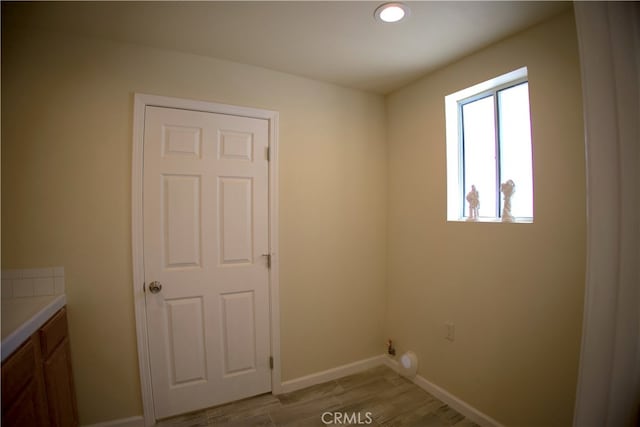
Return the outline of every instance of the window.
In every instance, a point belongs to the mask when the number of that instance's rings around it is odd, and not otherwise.
[[[533,177],[528,83],[526,67],[445,97],[447,132],[447,195],[448,201],[447,218],[451,221],[464,220],[469,214],[469,205],[466,196],[474,185],[479,194],[480,204],[478,214],[479,220],[496,220],[503,216],[503,199],[500,189],[502,183],[513,180],[516,190],[511,199],[511,215],[519,222],[531,222],[533,218]]]

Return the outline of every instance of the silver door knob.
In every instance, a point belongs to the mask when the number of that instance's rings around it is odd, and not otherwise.
[[[154,281],[149,284],[149,291],[154,294],[155,294],[160,292],[162,288],[162,284],[161,283],[157,281]]]

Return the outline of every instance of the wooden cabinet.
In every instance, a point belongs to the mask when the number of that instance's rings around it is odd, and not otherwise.
[[[73,427],[78,425],[77,407],[73,382],[66,315],[66,309],[62,308],[2,364],[2,425],[7,426],[40,426]]]
[[[48,413],[42,371],[38,336],[35,334],[2,364],[2,423],[6,426],[48,425]]]
[[[66,310],[62,309],[47,322],[40,330],[41,348],[44,361],[44,380],[46,386],[49,417],[52,426],[57,427],[78,426],[78,421],[76,401],[72,375],[70,351],[66,315]]]

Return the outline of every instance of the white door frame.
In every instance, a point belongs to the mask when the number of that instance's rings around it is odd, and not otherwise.
[[[638,212],[640,205],[637,190],[640,161],[638,145],[640,108],[637,96],[640,88],[638,77],[640,36],[640,8],[637,3],[575,2],[574,6],[580,55],[585,128],[587,187],[587,265],[581,353],[573,423],[575,427],[590,425],[607,426],[634,425],[637,421],[640,378],[640,310],[637,305],[640,295],[638,256],[640,249]]]
[[[132,238],[133,284],[138,356],[144,419],[146,426],[155,425],[155,418],[147,337],[147,322],[144,290],[143,215],[143,157],[145,110],[147,106],[163,107],[231,115],[251,118],[266,119],[269,124],[269,144],[270,150],[269,171],[269,248],[271,255],[271,267],[269,275],[271,354],[274,360],[274,366],[271,374],[272,392],[276,394],[281,391],[280,344],[278,219],[278,112],[216,103],[142,94],[135,94],[134,101],[132,172]]]

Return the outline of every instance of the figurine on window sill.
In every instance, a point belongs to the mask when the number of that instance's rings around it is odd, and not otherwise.
[[[509,180],[501,184],[501,191],[504,195],[504,205],[502,213],[502,222],[513,222],[516,220],[511,213],[511,198],[515,192],[515,184],[513,180]]]
[[[471,185],[471,191],[467,194],[466,199],[469,204],[469,215],[466,221],[478,221],[478,213],[480,204],[479,197],[479,193],[476,189],[475,185]]]

